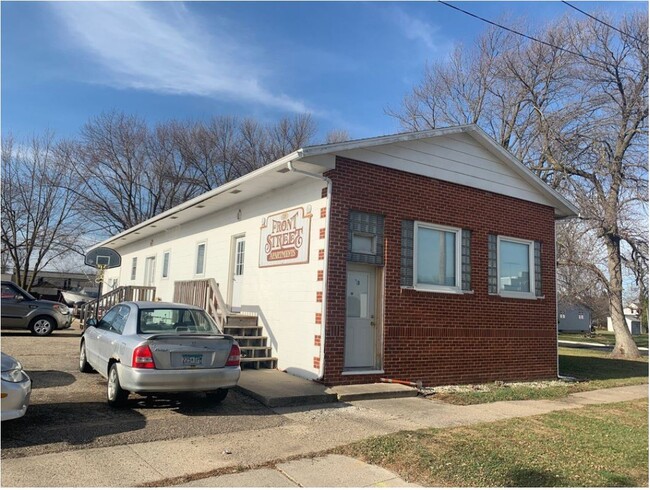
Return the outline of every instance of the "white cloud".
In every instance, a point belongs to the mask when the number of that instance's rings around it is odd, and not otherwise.
[[[185,6],[171,3],[99,2],[56,2],[51,5],[78,47],[88,52],[109,76],[103,82],[112,86],[145,90],[161,93],[196,95],[223,100],[244,101],[291,112],[311,112],[302,101],[266,88],[260,74],[269,67],[263,67],[255,50],[236,41],[223,22],[221,27],[208,32]]]
[[[433,52],[447,51],[449,45],[448,41],[440,39],[438,34],[439,28],[427,22],[408,14],[403,10],[399,8],[390,9],[390,17],[398,26],[406,38],[410,40],[422,43],[424,47]]]

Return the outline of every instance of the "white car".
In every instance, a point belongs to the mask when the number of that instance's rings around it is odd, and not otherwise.
[[[22,366],[16,359],[4,353],[1,353],[1,420],[3,421],[15,419],[21,417],[26,413],[29,403],[31,392],[31,380],[27,374],[23,371]]]
[[[81,372],[96,371],[108,380],[107,389],[107,402],[112,406],[122,406],[126,401],[129,393],[148,394],[190,392],[203,392],[216,403],[224,401],[229,389],[236,386],[241,372],[239,346],[232,336],[222,334],[215,323],[204,310],[195,306],[171,303],[151,302],[124,302],[114,306],[97,322],[93,319],[89,320],[83,334],[80,347],[79,368]]]

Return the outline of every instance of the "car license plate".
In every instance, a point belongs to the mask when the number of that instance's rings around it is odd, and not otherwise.
[[[182,364],[185,365],[189,365],[193,366],[202,364],[203,356],[204,355],[197,355],[183,354],[182,357]]]

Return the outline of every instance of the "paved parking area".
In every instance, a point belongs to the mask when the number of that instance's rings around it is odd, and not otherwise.
[[[121,445],[277,427],[283,424],[285,419],[253,399],[232,390],[222,405],[215,405],[199,394],[170,399],[155,399],[148,405],[147,398],[131,395],[126,409],[112,409],[105,402],[106,380],[97,373],[85,374],[78,371],[79,329],[55,331],[51,336],[40,338],[21,331],[3,331],[1,341],[2,351],[18,359],[33,380],[31,402],[25,417],[2,423],[2,459],[38,455],[70,450]]]

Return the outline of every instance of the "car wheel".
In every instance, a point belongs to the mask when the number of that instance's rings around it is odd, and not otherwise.
[[[92,368],[91,366],[87,361],[86,353],[85,342],[81,343],[79,358],[79,368],[80,372],[84,373],[88,373],[92,372]]]
[[[51,334],[54,329],[55,325],[54,321],[48,317],[37,317],[30,323],[30,328],[33,334],[39,336],[46,336]]]
[[[218,389],[218,390],[206,393],[206,396],[208,400],[214,403],[221,403],[226,398],[228,393],[228,389]]]
[[[115,407],[122,407],[126,403],[128,396],[128,392],[122,389],[119,379],[117,368],[117,363],[113,363],[109,369],[107,391],[107,401],[110,406]]]

